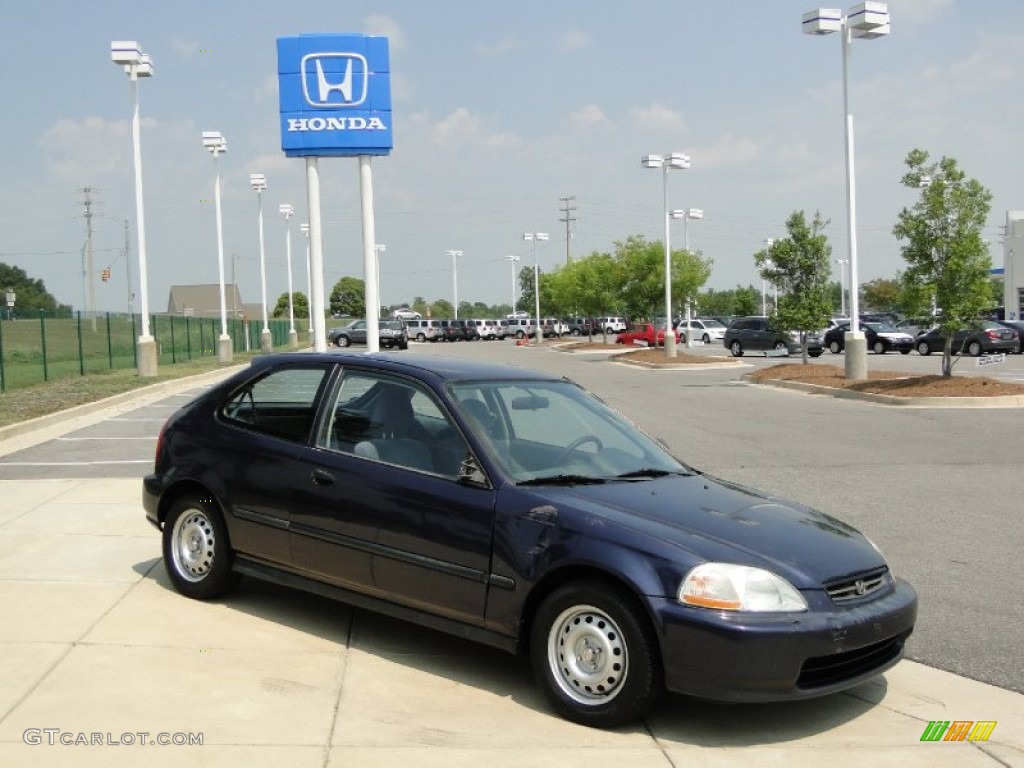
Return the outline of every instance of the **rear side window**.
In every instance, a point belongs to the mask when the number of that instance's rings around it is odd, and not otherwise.
[[[221,409],[221,416],[226,420],[264,434],[296,442],[307,442],[313,425],[319,393],[327,376],[327,367],[304,368],[290,367],[272,371],[265,376],[233,393]]]

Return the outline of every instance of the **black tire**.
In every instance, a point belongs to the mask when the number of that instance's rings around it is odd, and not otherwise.
[[[416,337],[416,341],[422,343],[426,341],[426,339],[425,334],[421,332],[422,333],[418,333]]]
[[[788,347],[785,342],[781,341],[776,341],[773,347],[775,352],[785,352],[788,357]]]
[[[930,355],[931,351],[929,346],[927,342],[920,342],[917,346],[917,350],[920,355],[925,356]]]
[[[577,337],[581,335],[581,331],[577,328],[573,328],[570,332],[570,336]]]
[[[709,334],[705,333],[702,338],[703,343],[706,345],[710,344],[711,339],[710,338]]]
[[[336,346],[344,348],[350,346],[350,338],[344,335],[339,335],[335,341]]]
[[[730,345],[730,349],[731,353],[734,357],[742,357],[744,353],[742,345],[738,340],[733,340]]]
[[[825,350],[821,349],[808,350],[808,355],[813,358],[820,357]]]
[[[983,350],[980,342],[973,339],[967,346],[967,351],[970,356],[977,357],[981,356]]]
[[[873,346],[873,351],[878,355],[882,355],[886,353],[886,346],[882,341],[878,340]]]
[[[170,580],[177,591],[194,599],[211,599],[227,594],[238,582],[240,575],[232,570],[233,555],[220,509],[212,500],[189,494],[176,499],[164,523],[162,541],[164,564]]]
[[[663,676],[657,641],[647,618],[627,593],[618,587],[598,581],[582,581],[565,584],[546,597],[535,614],[531,630],[530,651],[534,671],[546,698],[556,712],[568,720],[591,727],[610,728],[643,718],[663,691]]]
[[[843,350],[842,346],[839,341],[835,339],[829,342],[829,349],[832,354],[840,354]]]
[[[907,355],[910,354],[911,350],[910,348],[903,348],[905,349],[900,349],[900,353],[903,355]]]
[[[517,330],[516,335],[515,333],[517,339],[520,340],[524,338],[525,337],[525,333],[520,329],[521,330]]]

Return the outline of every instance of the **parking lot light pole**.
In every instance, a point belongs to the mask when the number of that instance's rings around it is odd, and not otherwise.
[[[219,156],[227,151],[226,140],[219,131],[203,131],[202,140],[204,146],[213,156],[216,174],[215,183],[215,207],[217,238],[220,300],[221,332],[218,342],[218,360],[222,363],[228,363],[232,361],[233,354],[231,337],[228,333],[227,324],[223,237],[221,207],[221,188],[219,166]]]
[[[846,316],[846,266],[850,261],[847,259],[836,259],[835,261],[840,270],[841,294],[841,316],[845,318]]]
[[[888,8],[886,2],[864,2],[848,9],[845,14],[840,9],[820,8],[804,13],[802,23],[803,33],[813,35],[826,35],[835,32],[841,32],[843,91],[843,102],[845,118],[845,137],[848,251],[850,275],[850,329],[845,336],[845,376],[851,380],[867,380],[867,343],[859,324],[858,268],[856,224],[856,201],[853,117],[849,109],[848,77],[851,43],[853,38],[872,39],[888,35],[890,31]]]
[[[508,255],[504,258],[511,263],[512,273],[512,304],[511,311],[514,316],[516,314],[517,292],[517,282],[516,265],[521,259],[521,257],[514,255]]]
[[[682,218],[684,223],[684,249],[689,257],[688,221],[692,219],[703,219],[704,213],[702,209],[689,208],[691,209],[679,209],[670,211],[670,217],[674,219]],[[693,348],[691,323],[692,315],[692,302],[690,297],[686,297],[686,310],[685,319],[686,325],[685,344],[687,348]]]
[[[153,73],[152,61],[148,55],[142,52],[136,41],[112,41],[111,46],[111,58],[114,63],[123,67],[130,80],[133,104],[132,135],[134,175],[141,306],[141,332],[137,340],[137,364],[139,377],[150,377],[158,375],[158,358],[156,341],[151,334],[148,299],[146,237],[145,232],[141,160],[138,82],[139,77],[151,77]]]
[[[662,170],[663,192],[664,230],[665,272],[665,306],[666,328],[664,338],[664,345],[666,357],[677,357],[675,335],[672,331],[672,310],[670,224],[671,212],[668,206],[667,185],[668,174],[669,170],[680,170],[690,168],[690,156],[682,153],[674,152],[663,155],[646,155],[641,158],[641,165],[646,168],[656,168]],[[654,337],[656,345],[656,328]]]
[[[268,323],[267,297],[266,289],[265,249],[263,207],[263,193],[266,189],[266,178],[264,174],[252,173],[250,177],[251,187],[257,192],[260,258],[261,295],[262,317],[263,323],[260,340],[260,351],[265,354],[272,352],[272,338]]]
[[[290,220],[294,215],[294,209],[292,205],[285,203],[279,205],[279,212],[285,218],[286,236],[286,252],[289,319],[289,349],[297,349],[298,345],[294,319],[294,307],[292,273],[291,249]]]
[[[454,319],[458,319],[458,295],[457,272],[457,258],[462,256],[462,250],[446,250],[446,255],[450,256],[452,260],[453,284]]]
[[[305,254],[307,277],[307,291],[308,341],[312,345],[313,340],[313,327],[311,306],[312,286],[312,276],[310,258],[310,244],[309,240],[310,234],[309,225],[307,221],[300,224],[300,231],[304,235],[306,245]]]
[[[547,241],[549,237],[548,233],[537,232],[533,233],[524,233],[523,236],[524,241],[529,241],[533,244],[534,270],[535,315],[536,319],[535,334],[535,342],[539,345],[543,343],[543,335],[540,312],[539,283],[539,265],[536,245],[538,241]]]

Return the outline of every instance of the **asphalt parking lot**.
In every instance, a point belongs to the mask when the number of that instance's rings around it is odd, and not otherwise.
[[[472,355],[565,374],[603,396],[700,470],[802,500],[865,530],[920,593],[921,616],[905,662],[876,682],[839,696],[805,704],[731,707],[670,697],[648,723],[600,734],[549,716],[521,660],[317,598],[250,581],[228,600],[215,603],[190,602],[170,590],[160,562],[159,535],[143,520],[139,480],[149,469],[157,432],[165,417],[189,397],[189,391],[139,398],[33,435],[0,439],[0,604],[6,608],[0,636],[0,763],[7,765],[135,765],[142,759],[135,745],[68,746],[24,743],[27,729],[119,736],[131,732],[203,733],[204,747],[170,746],[141,753],[147,763],[183,765],[478,765],[681,765],[782,764],[795,765],[1024,765],[1024,619],[1015,596],[1024,575],[1019,555],[1024,533],[1016,517],[1024,486],[1016,456],[1024,410],[901,409],[745,385],[740,373],[776,361],[750,357],[727,369],[651,371],[610,363],[602,356],[484,343],[412,346],[407,354]],[[922,729],[932,720],[999,720],[988,744],[919,744]],[[869,356],[869,366],[925,363],[937,370],[936,357]],[[1009,359],[1000,375],[1016,375],[1018,356]]]

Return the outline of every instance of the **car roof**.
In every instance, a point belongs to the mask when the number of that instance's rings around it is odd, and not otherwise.
[[[383,353],[291,352],[256,356],[252,359],[251,368],[260,369],[280,364],[295,363],[325,362],[335,364],[364,366],[369,365],[396,372],[404,372],[422,377],[431,375],[445,381],[461,381],[499,379],[541,380],[558,381],[561,377],[533,370],[508,365],[428,355],[396,355]]]

